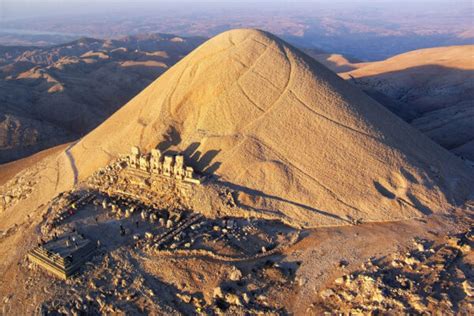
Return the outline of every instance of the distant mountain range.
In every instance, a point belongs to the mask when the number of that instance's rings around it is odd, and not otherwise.
[[[47,47],[0,46],[0,143],[0,164],[21,158],[49,147],[77,139],[97,126],[170,67],[204,41],[201,37],[181,37],[163,34],[145,34],[125,37],[119,40],[104,40],[84,38],[65,44]],[[474,46],[466,45],[418,50],[393,57],[380,62],[364,63],[359,60],[338,54],[331,54],[319,49],[303,49],[303,51],[363,90],[380,103],[440,144],[463,158],[474,161],[474,112],[473,97],[474,68],[470,59]]]
[[[171,66],[205,40],[198,37],[186,38],[163,34],[150,34],[125,37],[119,40],[103,40],[84,38],[65,44],[48,47],[12,47],[0,46],[0,163],[21,158],[48,147],[74,140],[94,128]]]
[[[305,52],[347,80],[361,89],[373,98],[439,144],[474,165],[474,64],[472,60],[474,45],[462,45],[416,50],[377,62],[363,62],[337,54],[330,54],[320,50],[304,49]]]
[[[354,69],[340,75],[349,80],[392,111],[410,123],[414,127],[424,133],[437,143],[461,157],[474,163],[474,63],[472,57],[474,50],[474,45],[463,45],[418,50],[395,56],[383,61],[370,63],[345,65]]]

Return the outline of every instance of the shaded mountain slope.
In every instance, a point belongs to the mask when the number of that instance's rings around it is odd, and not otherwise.
[[[466,150],[470,146],[463,146],[474,139],[474,64],[473,59],[474,45],[461,46],[443,47],[418,50],[399,55],[380,62],[368,63],[358,65],[357,69],[341,74],[343,78],[349,79],[359,87],[424,133],[439,144],[467,159],[474,161],[474,152]]]
[[[359,60],[338,54],[334,54],[322,51],[318,49],[304,48],[302,51],[315,59],[331,70],[337,73],[347,72],[355,69],[359,67],[364,64]]]
[[[152,34],[128,37],[120,40],[101,40],[85,38],[69,43],[46,48],[26,47],[4,47],[0,49],[0,163],[26,156],[42,149],[76,139],[95,127],[172,65],[203,41],[199,38],[181,38],[171,35]]]

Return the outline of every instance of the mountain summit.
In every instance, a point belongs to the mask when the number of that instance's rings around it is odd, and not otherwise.
[[[225,32],[206,42],[175,65],[101,125],[63,153],[51,166],[57,170],[56,192],[67,189],[84,179],[116,157],[128,153],[132,145],[147,151],[156,147],[165,150],[184,152],[186,160],[199,171],[213,175],[211,182],[228,186],[235,191],[239,203],[255,211],[278,216],[293,224],[308,227],[345,224],[351,221],[384,221],[411,218],[448,210],[465,199],[473,187],[473,173],[461,161],[398,118],[358,89],[345,81],[319,63],[280,39],[263,31],[243,29]]]

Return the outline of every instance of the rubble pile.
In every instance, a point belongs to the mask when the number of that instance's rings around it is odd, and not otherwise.
[[[128,167],[127,157],[123,157],[118,159],[107,166],[100,169],[90,177],[86,181],[84,185],[101,193],[106,196],[119,196],[133,200],[151,206],[174,210],[184,209],[189,208],[186,202],[186,196],[185,191],[189,188],[180,183],[168,178],[156,177]]]
[[[278,245],[288,243],[292,240],[293,230],[285,225],[258,219],[241,219],[228,217],[211,219],[192,211],[187,202],[187,190],[194,188],[189,184],[178,181],[172,177],[161,177],[162,174],[185,175],[184,159],[177,155],[172,162],[166,154],[163,161],[160,153],[156,150],[150,155],[142,155],[136,147],[131,155],[119,158],[99,170],[71,191],[61,193],[51,201],[48,207],[48,215],[41,227],[42,236],[41,241],[51,239],[76,230],[86,233],[95,225],[110,223],[102,229],[112,229],[109,224],[117,226],[120,236],[128,236],[133,239],[134,246],[150,254],[158,254],[171,251],[180,252],[194,250],[201,250],[213,256],[228,258],[239,257],[243,258],[260,257],[274,253]],[[221,202],[231,208],[237,207],[233,192],[225,187],[218,191]],[[81,224],[73,223],[76,214],[87,221]],[[92,217],[96,220],[86,220]]]
[[[286,226],[276,227],[281,230],[277,233],[271,232],[272,223],[264,220],[232,218],[212,219],[194,215],[180,225],[186,229],[181,230],[177,229],[176,234],[172,234],[173,238],[162,239],[161,236],[151,236],[146,250],[151,254],[171,256],[181,255],[179,256],[193,255],[232,262],[239,261],[253,260],[273,255],[284,250],[287,247],[295,243],[298,238],[299,233]],[[183,223],[188,223],[185,227]]]
[[[0,187],[0,213],[16,204],[18,201],[26,199],[31,193],[38,180],[33,174],[34,173],[33,169],[25,169]]]
[[[294,270],[291,263],[281,263],[271,259],[257,263],[248,271],[243,271],[234,266],[231,272],[227,277],[227,280],[213,290],[213,313],[218,314],[224,312],[227,314],[274,314],[278,315],[284,312],[284,301],[282,300],[280,304],[274,305],[269,303],[267,298],[270,291],[279,295],[283,295],[292,287],[295,280]]]
[[[45,302],[41,306],[41,312],[46,314],[57,313],[68,315],[101,314],[156,313],[156,308],[161,303],[158,294],[154,292],[152,288],[134,266],[129,263],[122,260],[123,253],[116,253],[112,255],[106,255],[102,258],[96,258],[92,261],[96,266],[94,270],[89,273],[67,281],[67,295],[57,295],[50,300]]]
[[[122,259],[134,255],[126,254],[126,249],[93,260],[94,269],[88,269],[88,273],[67,281],[67,288],[43,303],[40,307],[40,312],[45,314],[56,313],[63,313],[68,315],[103,314],[174,314],[178,311],[182,314],[197,314],[218,315],[223,313],[230,314],[255,314],[278,315],[284,313],[284,300],[276,305],[269,302],[268,297],[270,291],[285,295],[295,280],[293,271],[282,263],[272,260],[255,263],[249,271],[243,270],[234,266],[229,274],[225,276],[224,280],[206,299],[202,292],[188,292],[144,276],[138,267]],[[278,273],[267,273],[273,269]],[[177,311],[171,306],[177,304]],[[54,287],[62,287],[59,283]]]
[[[220,313],[225,310],[232,311],[253,311],[257,313],[278,313],[283,307],[269,306],[264,294],[270,289],[283,289],[285,284],[292,281],[288,272],[274,264],[262,263],[285,247],[294,244],[298,238],[298,231],[278,221],[252,217],[240,218],[220,215],[211,218],[193,209],[189,200],[203,193],[207,185],[197,186],[197,182],[185,181],[187,168],[179,156],[175,157],[171,176],[161,176],[167,173],[165,160],[161,161],[159,173],[142,169],[152,168],[154,162],[150,157],[138,154],[134,168],[130,168],[130,157],[119,158],[77,185],[73,190],[61,193],[47,205],[47,211],[39,227],[38,245],[47,245],[68,235],[75,234],[91,241],[95,249],[93,259],[86,263],[81,263],[74,278],[64,277],[66,284],[56,284],[54,296],[40,306],[40,313],[66,313],[74,315],[105,313],[109,314],[126,313],[136,314],[149,313],[175,313],[174,307],[179,306],[180,313]],[[209,258],[223,262],[238,262],[255,261],[255,269],[246,274],[236,268],[228,277],[228,284],[223,287],[222,297],[216,296],[214,301],[205,300],[202,294],[183,292],[166,283],[145,281],[149,276],[139,267],[126,266],[139,261],[158,257],[165,256],[171,260],[186,257]],[[231,209],[238,207],[234,192],[225,187],[219,187],[214,184],[210,188],[220,204]],[[36,271],[36,266],[28,265],[29,271]],[[58,295],[67,290],[68,296]],[[41,274],[44,279],[49,275]],[[182,179],[174,176],[183,175]],[[160,289],[160,295],[155,294]]]
[[[457,311],[461,314],[466,314],[473,310],[473,261],[471,248],[474,241],[472,229],[464,234],[446,237],[443,243],[438,244],[431,241],[416,239],[411,250],[405,253],[396,253],[387,258],[373,259],[363,264],[361,270],[338,278],[334,281],[335,285],[320,292],[320,300],[318,305],[329,311],[335,311],[343,313],[360,313],[364,314],[377,312],[404,313],[423,313],[429,311],[435,311],[442,314],[452,314],[452,311]]]

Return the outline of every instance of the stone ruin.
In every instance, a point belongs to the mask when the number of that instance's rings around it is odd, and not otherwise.
[[[197,184],[202,184],[203,178],[196,175],[193,168],[184,164],[184,155],[162,155],[161,151],[157,149],[152,149],[150,153],[143,154],[138,147],[132,147],[130,155],[128,157],[128,164],[130,168],[143,171],[151,174],[155,174],[170,178],[178,179],[187,182]]]
[[[93,242],[76,233],[71,233],[54,239],[35,248],[28,253],[28,259],[39,266],[58,277],[65,280],[74,275],[93,254],[95,252],[96,246]]]

